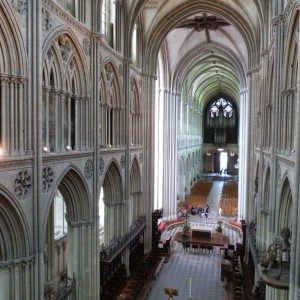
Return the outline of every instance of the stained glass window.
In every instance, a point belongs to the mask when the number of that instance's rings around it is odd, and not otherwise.
[[[220,98],[211,104],[210,109],[210,114],[211,118],[217,118],[221,113],[225,118],[229,118],[232,116],[233,112],[232,104],[228,101],[222,98]]]

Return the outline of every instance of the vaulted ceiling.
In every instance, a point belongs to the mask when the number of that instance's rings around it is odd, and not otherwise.
[[[233,1],[225,0],[206,1],[186,0],[175,0],[169,1],[159,0],[157,1],[145,1],[143,8],[143,23],[147,38],[147,45],[148,53],[147,60],[151,63],[148,67],[153,70],[154,61],[161,55],[165,72],[163,81],[166,88],[177,91],[182,93],[186,85],[193,102],[190,104],[202,110],[208,101],[221,95],[231,99],[239,105],[240,92],[246,88],[247,72],[257,66],[262,37],[258,38],[262,23],[262,9],[258,0],[237,0]]]

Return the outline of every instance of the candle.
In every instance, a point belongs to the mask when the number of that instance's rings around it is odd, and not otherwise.
[[[192,278],[190,278],[190,287],[189,296],[191,299],[191,292],[192,282]]]

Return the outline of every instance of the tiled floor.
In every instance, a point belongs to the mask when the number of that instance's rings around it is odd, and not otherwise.
[[[181,243],[173,242],[173,252],[168,262],[164,264],[157,279],[153,284],[150,292],[146,300],[158,300],[169,299],[165,293],[163,288],[173,288],[178,290],[178,296],[174,296],[173,300],[190,300],[190,291],[191,293],[191,299],[196,300],[208,299],[209,300],[224,300],[224,290],[222,281],[220,279],[221,270],[220,269],[220,250],[216,246],[213,253],[204,253],[196,251],[195,252],[191,249],[187,251],[184,250]],[[223,182],[215,181],[211,192],[207,201],[211,208],[211,216],[207,219],[201,219],[197,216],[192,216],[188,218],[192,226],[201,226],[216,227],[218,218],[217,213],[219,200]],[[229,237],[230,243],[235,245],[240,239],[237,233],[229,229],[225,228],[223,233]],[[174,236],[177,232],[182,230],[180,226],[169,231],[165,231],[162,236],[163,240]]]

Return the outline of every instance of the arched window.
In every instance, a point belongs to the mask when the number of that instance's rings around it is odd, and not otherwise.
[[[222,113],[225,118],[229,118],[232,117],[233,113],[233,111],[232,104],[228,101],[222,98],[221,98],[216,101],[210,106],[210,114],[211,118],[214,118],[219,117],[220,113],[221,115]]]
[[[137,63],[137,24],[135,24],[132,37],[132,59],[135,64]]]
[[[238,129],[238,118],[237,111],[235,103],[222,97],[217,98],[213,99],[207,104],[205,114],[204,143],[211,143],[218,144],[222,145],[230,143],[237,143]]]
[[[58,189],[54,199],[54,239],[58,239],[64,235],[67,234],[67,223],[65,217],[66,210],[66,206],[62,195]]]

